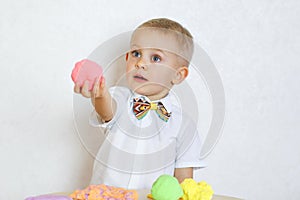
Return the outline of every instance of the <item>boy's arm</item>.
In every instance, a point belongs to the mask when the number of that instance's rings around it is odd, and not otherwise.
[[[175,168],[174,175],[177,179],[179,182],[180,183],[184,181],[184,179],[189,178],[193,178],[193,168],[191,167],[187,168]]]
[[[116,107],[116,103],[111,96],[107,88],[106,88],[104,76],[96,80],[93,88],[92,91],[88,91],[89,85],[88,81],[85,82],[82,88],[81,88],[76,84],[75,83],[74,91],[81,94],[85,97],[90,98],[94,107],[100,118],[99,120],[103,122],[107,122],[111,120],[113,118],[115,111]]]
[[[115,111],[116,107],[116,103],[112,97],[111,96],[105,84],[105,80],[104,77],[101,77],[101,79],[97,79],[97,80],[95,83],[95,85],[92,91],[92,102],[94,106],[96,111],[100,117],[100,119],[99,120],[103,122],[108,122],[113,118]]]

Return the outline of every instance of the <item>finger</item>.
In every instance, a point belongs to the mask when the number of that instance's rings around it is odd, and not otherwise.
[[[105,86],[105,80],[104,76],[102,76],[100,82],[100,87],[103,89]]]
[[[74,92],[76,93],[80,93],[80,86],[77,82],[74,87]]]
[[[97,77],[95,82],[94,85],[93,89],[92,90],[92,95],[94,98],[97,97],[99,91],[100,81],[101,77]]]
[[[99,91],[98,92],[98,96],[103,96],[104,95],[106,90],[105,85],[106,87],[105,78],[102,76],[100,80]]]
[[[89,82],[90,81],[86,80],[83,85],[81,90],[81,94],[85,97],[90,98],[91,96],[91,92],[89,90]]]

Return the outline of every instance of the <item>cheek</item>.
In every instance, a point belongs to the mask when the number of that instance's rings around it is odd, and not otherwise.
[[[136,60],[130,56],[129,56],[127,61],[126,62],[126,70],[130,70],[128,71],[135,69]]]
[[[174,70],[173,70],[169,68],[163,68],[165,69],[161,69],[157,71],[159,72],[153,73],[153,79],[161,83],[167,83],[171,82],[172,78],[174,74]]]
[[[128,73],[133,70],[133,69],[132,65],[133,66],[128,60],[126,63],[126,73]]]
[[[170,82],[171,84],[170,74],[167,74],[159,73],[155,75],[154,75],[151,80],[154,82],[159,84],[160,85],[165,85],[163,86],[169,85]]]

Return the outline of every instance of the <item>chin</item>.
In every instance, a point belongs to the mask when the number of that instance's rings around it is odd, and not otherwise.
[[[143,89],[145,88],[140,87],[136,88],[137,87],[133,88],[130,88],[132,91],[141,95],[147,96],[147,90]]]
[[[145,96],[149,96],[158,95],[161,93],[165,93],[164,92],[166,89],[166,87],[161,86],[157,84],[148,84],[150,83],[142,84],[132,84],[128,83],[128,87],[134,92],[141,95]]]

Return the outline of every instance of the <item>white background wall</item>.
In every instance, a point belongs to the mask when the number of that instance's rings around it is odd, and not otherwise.
[[[27,196],[58,191],[71,191],[85,186],[88,182],[93,159],[81,144],[74,126],[72,83],[69,76],[74,62],[89,55],[99,44],[113,36],[125,31],[130,31],[143,21],[156,17],[168,17],[178,21],[190,29],[199,45],[207,52],[219,71],[225,88],[227,108],[227,117],[222,137],[212,154],[208,157],[209,167],[196,173],[197,180],[205,180],[213,186],[215,193],[235,196],[247,199],[300,199],[300,173],[300,149],[299,145],[300,117],[300,75],[299,61],[300,49],[300,3],[296,0],[243,1],[233,0],[197,1],[187,0],[183,1],[175,0],[169,2],[160,0],[149,1],[83,0],[40,1],[36,0],[19,1],[15,0],[1,0],[0,13],[0,160],[0,198],[9,200],[22,199]]]

